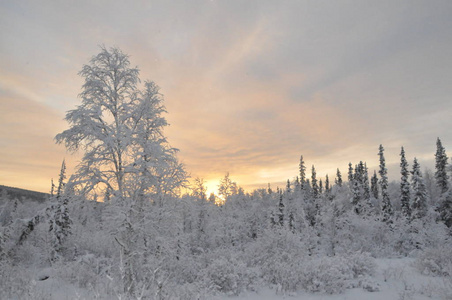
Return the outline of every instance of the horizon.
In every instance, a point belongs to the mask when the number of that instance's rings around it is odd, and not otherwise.
[[[46,1],[5,1],[0,4],[1,25],[0,64],[0,184],[47,193],[50,189],[50,180],[57,177],[61,163],[65,158],[69,175],[73,173],[80,155],[71,155],[61,146],[54,143],[54,136],[69,127],[64,120],[66,112],[80,104],[79,94],[84,80],[77,74],[99,50],[99,45],[117,46],[130,56],[131,65],[139,68],[142,81],[150,79],[160,86],[168,112],[165,116],[171,125],[164,132],[171,145],[180,149],[178,156],[191,176],[205,179],[209,193],[215,192],[221,178],[229,171],[231,179],[247,191],[270,184],[273,189],[298,176],[299,157],[303,155],[309,177],[311,165],[315,165],[318,178],[334,178],[337,167],[345,176],[348,163],[368,162],[369,173],[378,168],[378,145],[383,144],[391,181],[400,178],[398,170],[400,147],[404,145],[410,167],[415,156],[423,169],[433,169],[436,137],[440,138],[449,155],[452,150],[450,135],[452,106],[452,80],[450,76],[452,43],[452,2],[401,2],[381,1],[370,4],[342,1],[335,3],[303,2],[292,3],[217,1],[131,3],[113,2],[106,14],[100,2],[80,1],[76,5]]]

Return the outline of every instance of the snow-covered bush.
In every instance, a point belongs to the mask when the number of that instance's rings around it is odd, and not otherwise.
[[[58,271],[58,276],[80,287],[85,288],[98,285],[101,280],[108,278],[107,276],[109,275],[112,263],[111,259],[100,257],[93,254],[88,254],[78,257],[76,261],[66,262],[62,262],[58,263],[54,266]]]
[[[323,257],[312,259],[307,261],[303,270],[302,269],[301,283],[301,287],[306,290],[312,292],[321,292],[331,294],[341,293],[347,288],[351,286],[353,279],[371,275],[375,272],[376,265],[373,259],[368,253],[362,253],[358,252],[347,256]]]
[[[347,288],[347,281],[351,279],[352,272],[344,259],[340,257],[322,257],[306,262],[301,274],[301,280],[300,284],[303,289],[310,292],[318,292],[332,294],[342,293]]]
[[[205,289],[206,288],[202,285],[197,283],[187,283],[183,284],[178,284],[171,287],[171,291],[168,298],[170,299],[185,300],[199,299],[200,300],[209,299],[209,291]]]
[[[47,264],[49,260],[51,251],[50,245],[50,239],[47,223],[40,223],[34,227],[34,230],[29,235],[27,239],[20,243],[18,243],[18,239],[11,239],[12,244],[10,254],[13,260],[24,265],[42,266]],[[20,220],[14,227],[11,234],[16,237],[20,235],[25,227],[28,220]]]
[[[370,256],[370,254],[366,252],[355,252],[345,257],[347,263],[351,270],[353,274],[353,278],[358,278],[364,276],[371,276],[375,274],[376,264],[374,258]]]
[[[444,246],[437,248],[433,248],[427,249],[421,253],[415,261],[415,265],[421,273],[428,275],[445,276],[452,276],[452,247],[448,246]]]
[[[427,213],[426,217],[422,219],[415,219],[408,222],[407,220],[402,218],[395,220],[390,233],[389,236],[394,248],[394,252],[400,255],[416,257],[420,253],[426,249],[440,247],[450,242],[450,237],[447,228],[443,222],[431,222],[426,220],[435,220],[439,218],[439,214],[432,209],[430,209]]]
[[[249,266],[259,268],[262,274],[261,275],[264,281],[278,286],[280,291],[284,293],[295,291],[300,281],[300,276],[303,266],[304,256],[308,255],[307,245],[301,241],[300,236],[283,228],[265,231],[262,237],[249,245],[246,250],[245,256]]]
[[[294,292],[298,289],[302,289],[310,292],[317,292],[333,294],[340,293],[350,286],[352,280],[374,274],[376,267],[374,260],[369,253],[357,252],[330,257],[318,254],[311,254],[309,247],[298,235],[284,229],[268,230],[263,237],[249,246],[248,258],[251,266],[259,266],[263,278],[266,282],[277,286],[277,290],[282,293]]]
[[[84,226],[84,227],[78,224],[74,228],[74,234],[69,237],[69,241],[72,246],[74,252],[75,258],[88,254],[94,254],[101,257],[111,257],[115,255],[115,250],[116,250],[114,241],[112,237],[104,232],[95,228]]]
[[[235,255],[231,255],[227,253],[223,254],[218,252],[209,258],[210,262],[205,270],[203,270],[204,279],[206,282],[206,288],[230,295],[237,295],[246,290],[253,290],[253,283],[256,281],[257,275],[254,268],[250,268]]]
[[[31,275],[24,267],[20,266],[14,266],[10,264],[5,263],[4,261],[0,261],[0,299],[29,299],[33,293],[33,286],[34,280]]]

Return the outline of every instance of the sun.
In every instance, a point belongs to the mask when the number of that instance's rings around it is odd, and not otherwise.
[[[212,180],[210,181],[205,183],[206,191],[206,196],[208,197],[212,194],[214,194],[217,198],[218,196],[218,188],[217,184],[213,181]]]

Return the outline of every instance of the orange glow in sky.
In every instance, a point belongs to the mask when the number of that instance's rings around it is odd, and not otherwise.
[[[93,55],[99,52],[99,45],[117,46],[130,55],[131,64],[141,68],[140,78],[152,80],[161,87],[168,113],[166,117],[171,125],[165,132],[172,146],[180,149],[179,157],[192,177],[205,178],[209,193],[217,191],[220,179],[229,171],[232,180],[247,190],[272,184],[273,189],[298,175],[299,155],[304,156],[308,172],[314,164],[319,178],[328,174],[332,182],[337,167],[345,174],[348,162],[366,161],[371,170],[378,165],[378,145],[384,144],[390,177],[397,178],[400,147],[404,145],[409,161],[416,156],[423,166],[432,166],[436,137],[441,138],[447,151],[451,152],[452,104],[451,58],[452,48],[452,1],[414,3],[386,1],[365,2],[271,1],[161,1],[139,2],[115,1],[108,4],[98,1],[57,2],[53,1],[8,1],[0,3],[0,54],[0,184],[46,192],[50,191],[50,178],[57,178],[62,159],[67,159],[68,173],[73,172],[80,156],[67,153],[63,147],[54,144],[53,137],[68,127],[63,119],[67,111],[76,107],[83,80],[77,74]]]

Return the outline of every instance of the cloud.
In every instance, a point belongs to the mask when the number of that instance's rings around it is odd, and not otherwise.
[[[37,174],[25,169],[49,168],[49,172],[35,177],[53,176],[58,172],[59,162],[55,164],[55,157],[65,157],[64,150],[53,145],[52,136],[68,127],[62,120],[65,111],[74,108],[80,101],[76,98],[84,81],[76,74],[99,50],[98,45],[117,46],[130,55],[132,65],[139,65],[141,78],[155,80],[165,97],[170,126],[166,132],[172,145],[181,149],[180,156],[194,176],[204,177],[212,187],[228,171],[239,184],[250,187],[271,182],[281,182],[296,175],[299,156],[303,154],[308,166],[316,165],[318,176],[333,175],[338,167],[345,173],[348,162],[367,161],[370,167],[378,165],[377,148],[381,142],[387,150],[387,163],[397,163],[400,146],[404,145],[408,153],[427,159],[433,151],[436,136],[442,137],[447,150],[449,137],[452,86],[449,75],[452,63],[449,57],[452,49],[450,3],[400,2],[381,1],[370,3],[331,2],[215,1],[155,1],[129,2],[80,1],[75,5],[63,2],[44,1],[6,2],[0,5],[0,23],[5,30],[0,33],[1,103],[3,109],[1,138],[3,163],[8,163],[8,174],[2,174],[1,180],[16,180],[23,174]],[[23,165],[20,170],[12,170],[19,162]],[[27,175],[30,182],[39,182]]]
[[[6,185],[17,186],[47,192],[50,188],[50,178],[58,176],[60,163],[67,155],[63,149],[55,145],[53,141],[53,135],[64,127],[64,123],[56,111],[46,106],[20,96],[1,90],[0,95],[0,164],[2,167],[0,171],[0,182]],[[74,160],[69,159],[70,165],[71,172],[74,166]]]

